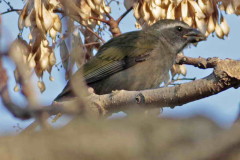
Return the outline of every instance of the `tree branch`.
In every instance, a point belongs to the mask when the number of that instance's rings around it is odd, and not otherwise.
[[[10,9],[4,12],[0,13],[0,15],[2,15],[12,12],[19,12],[23,10],[21,9]]]
[[[124,17],[134,8],[132,7],[130,8],[124,13],[116,20],[118,24],[119,24]]]
[[[136,106],[144,108],[148,108],[171,107],[180,106],[184,104],[198,100],[221,92],[232,87],[237,88],[240,84],[240,61],[236,61],[229,59],[222,60],[217,58],[210,58],[206,59],[202,58],[192,58],[183,56],[182,59],[184,59],[184,64],[190,64],[195,66],[195,64],[199,64],[199,61],[209,67],[214,67],[214,72],[205,78],[190,82],[171,87],[166,87],[162,88],[145,90],[139,91],[126,91],[122,90],[118,91],[113,91],[112,93],[103,95],[97,95],[93,93],[88,97],[89,99],[95,106],[99,112],[99,115],[105,114],[123,110],[133,108]],[[61,106],[62,108],[61,112],[65,113],[64,108],[68,106],[74,106],[71,104],[77,102],[75,98],[68,101],[65,101],[55,104]],[[54,109],[50,113],[56,113]],[[199,66],[202,67],[202,65]]]
[[[106,110],[111,112],[120,111],[124,109],[128,109],[135,106],[140,106],[144,108],[155,107],[171,107],[180,106],[184,104],[198,100],[221,92],[232,87],[237,88],[240,84],[240,61],[236,61],[228,59],[223,60],[216,58],[210,58],[206,59],[202,58],[193,58],[182,56],[184,64],[189,64],[203,68],[201,66],[214,67],[214,72],[205,78],[171,87],[167,87],[155,89],[146,90],[138,91],[126,91],[122,90],[118,91],[114,91],[110,94],[100,95],[93,94],[89,97],[91,101],[100,106]]]
[[[68,160],[93,159],[104,160],[108,159],[121,160],[137,159],[146,160],[152,159],[175,160],[239,160],[240,154],[235,150],[239,150],[240,144],[240,130],[239,126],[235,126],[227,130],[218,127],[211,121],[198,117],[182,120],[151,118],[144,118],[140,115],[125,119],[106,121],[94,120],[88,121],[81,119],[76,119],[68,125],[60,129],[40,132],[29,134],[23,134],[16,136],[0,137],[0,159],[7,160],[30,160],[34,159],[65,160],[67,156]],[[227,153],[227,156],[221,153]],[[234,155],[233,157],[228,155]]]

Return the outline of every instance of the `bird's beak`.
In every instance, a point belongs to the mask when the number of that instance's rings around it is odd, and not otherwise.
[[[186,34],[182,37],[186,38],[189,42],[194,43],[201,41],[206,40],[206,36],[199,31],[195,29],[190,30],[187,34]]]

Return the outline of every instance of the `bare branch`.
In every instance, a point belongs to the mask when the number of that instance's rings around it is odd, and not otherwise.
[[[105,43],[104,39],[101,38],[103,37],[101,37],[90,28],[88,27],[85,28],[93,34],[104,43]]]
[[[211,58],[207,58],[207,59],[201,57],[197,58],[193,58],[185,56],[181,54],[179,55],[177,55],[176,62],[178,64],[185,64],[192,65],[199,68],[204,69],[208,68],[212,68],[216,67],[216,66],[220,60],[219,58],[215,57]]]
[[[21,9],[10,9],[4,12],[0,13],[0,15],[2,15],[12,12],[19,12],[23,10]]]
[[[134,8],[132,7],[129,9],[124,13],[117,19],[117,23],[119,24],[124,17]]]

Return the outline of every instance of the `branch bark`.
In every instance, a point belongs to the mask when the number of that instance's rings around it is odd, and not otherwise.
[[[112,93],[103,95],[97,95],[93,93],[88,97],[89,101],[97,108],[95,109],[89,109],[94,112],[98,112],[98,115],[101,116],[106,114],[120,111],[137,107],[148,108],[173,107],[178,106],[204,98],[210,96],[214,95],[232,87],[238,88],[240,84],[240,61],[237,61],[229,59],[222,60],[218,58],[210,58],[206,59],[202,58],[192,58],[184,56],[181,56],[177,58],[178,63],[184,64],[188,64],[196,66],[200,68],[214,68],[214,72],[205,78],[182,84],[176,86],[153,89],[138,91],[126,91],[122,90],[118,91],[113,91]],[[47,112],[51,114],[56,114],[56,112],[68,113],[75,113],[73,111],[82,112],[77,108],[71,108],[69,112],[68,106],[79,106],[77,105],[71,105],[77,103],[77,99],[73,97],[73,99],[55,104],[59,107],[51,107],[47,109],[45,108],[41,111],[41,109],[28,110],[29,112]],[[89,107],[93,107],[90,104]],[[28,115],[34,115],[33,113]]]
[[[70,124],[63,128],[55,130],[50,130],[29,134],[24,134],[13,137],[4,137],[0,138],[0,159],[7,160],[30,160],[35,159],[62,160],[68,159],[70,160],[89,159],[108,160],[106,159],[123,160],[135,159],[146,160],[152,159],[177,160],[216,160],[220,159],[229,160],[239,160],[240,156],[236,151],[240,148],[240,129],[238,125],[228,130],[223,130],[210,121],[199,117],[183,120],[163,119],[155,118],[144,118],[136,116],[128,119],[105,121],[85,121],[81,119],[76,119]]]

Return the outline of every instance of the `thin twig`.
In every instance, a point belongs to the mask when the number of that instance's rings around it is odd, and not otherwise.
[[[104,23],[109,24],[109,21],[107,20],[94,17],[90,16],[92,17],[89,17],[89,19],[95,19],[93,20],[99,21]]]
[[[0,13],[0,15],[2,15],[12,12],[18,12],[23,10],[21,9],[10,9],[12,10],[8,10],[4,12]]]
[[[14,9],[13,8],[10,4],[11,3],[6,1],[6,0],[2,0],[9,6],[10,9]]]
[[[89,46],[97,44],[100,44],[102,42],[92,42],[90,43],[84,44],[84,46]]]
[[[117,19],[117,23],[119,24],[124,17],[134,8],[132,7],[126,11]]]
[[[104,39],[101,37],[90,28],[86,26],[85,26],[87,30],[93,34],[104,43],[105,43]]]

